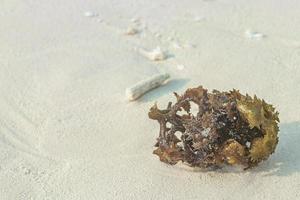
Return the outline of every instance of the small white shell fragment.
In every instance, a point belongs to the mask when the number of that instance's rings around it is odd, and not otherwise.
[[[169,36],[167,39],[169,41],[173,41],[174,39],[174,38]]]
[[[126,89],[126,97],[129,101],[133,101],[137,99],[147,92],[163,84],[170,76],[168,73],[161,73],[152,76],[146,79],[141,81],[130,87]]]
[[[196,45],[191,43],[188,43],[184,44],[184,47],[187,48],[196,48],[198,46]]]
[[[179,43],[175,42],[172,44],[172,45],[174,49],[182,49],[182,47]]]
[[[194,21],[196,22],[200,22],[205,20],[205,18],[200,16],[196,16],[195,18],[194,16]]]
[[[84,14],[84,16],[89,17],[97,17],[98,15],[99,14],[91,11],[86,11]]]
[[[261,33],[257,32],[255,32],[250,30],[246,30],[245,32],[245,36],[248,38],[253,39],[258,39],[258,40],[263,38],[267,36]]]
[[[180,71],[185,69],[185,66],[181,64],[179,65],[177,65],[177,69],[180,70]]]
[[[162,51],[160,47],[157,47],[151,51],[147,51],[143,49],[141,49],[139,50],[140,54],[144,56],[150,60],[155,61],[161,61],[166,59],[167,57],[167,53],[163,51]]]
[[[143,23],[140,25],[141,29],[147,30],[148,28],[147,24],[145,23]]]
[[[98,23],[102,23],[104,20],[100,18],[101,19],[97,19],[97,21]]]
[[[246,145],[249,149],[251,145],[251,144],[248,140],[246,143]]]
[[[207,128],[203,130],[202,129],[201,134],[202,136],[207,137],[211,129],[212,128]]]
[[[140,19],[136,17],[135,17],[130,20],[130,21],[134,23],[139,23],[140,21]]]
[[[155,33],[155,35],[153,35],[157,38],[160,38],[161,36],[161,34],[159,33]]]
[[[128,27],[125,33],[127,35],[134,35],[138,33],[139,31],[139,30],[133,27]]]

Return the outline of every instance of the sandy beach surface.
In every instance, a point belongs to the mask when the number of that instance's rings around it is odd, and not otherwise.
[[[300,1],[296,0],[162,0],[88,0],[47,0],[0,0],[0,199],[6,200],[53,199],[157,199],[225,199],[286,199],[300,199],[300,9]],[[170,100],[174,101],[173,90],[182,93],[186,88],[201,85],[210,90],[215,89],[223,91],[237,88],[243,93],[254,94],[275,105],[280,114],[280,141],[275,153],[266,161],[253,170],[243,171],[222,170],[205,172],[191,169],[183,165],[169,166],[160,162],[152,152],[159,128],[157,122],[148,119],[147,112],[157,100],[159,107],[165,107]],[[148,93],[136,101],[127,102],[124,89],[153,75],[167,72],[172,77],[167,84]],[[141,52],[150,52],[158,47],[166,56],[156,62]]]

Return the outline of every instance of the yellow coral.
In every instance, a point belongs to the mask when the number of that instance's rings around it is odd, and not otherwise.
[[[250,96],[246,96],[237,101],[237,107],[241,114],[246,119],[249,124],[250,128],[256,127],[262,130],[263,134],[263,138],[257,138],[252,141],[250,152],[250,158],[252,162],[258,162],[267,158],[271,154],[273,153],[275,149],[278,142],[278,131],[279,131],[277,123],[279,122],[278,114],[272,105],[268,104],[263,100],[259,100],[255,95],[253,100]]]
[[[257,138],[253,140],[252,146],[250,150],[250,157],[253,162],[258,162],[267,158],[268,158],[269,155],[273,153],[275,149],[278,142],[278,136],[277,138],[278,131],[278,127],[276,122],[271,120],[269,120],[264,123],[262,127],[264,135],[264,137],[262,138]]]
[[[232,165],[237,164],[242,164],[246,161],[243,159],[245,155],[245,149],[241,144],[236,141],[232,139],[231,139],[229,140],[228,140],[222,149],[221,154],[222,155],[224,156],[224,161],[225,159],[227,163]]]
[[[237,101],[237,107],[238,109],[246,119],[248,121],[250,128],[252,128],[257,127],[259,130],[261,125],[265,119],[264,111],[262,101],[255,96],[254,99],[253,99],[248,96],[244,97],[246,98],[242,98],[242,99]]]

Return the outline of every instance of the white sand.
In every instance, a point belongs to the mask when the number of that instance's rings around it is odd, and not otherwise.
[[[13,199],[165,199],[300,199],[300,48],[300,1],[296,0],[191,0],[187,1],[177,0],[128,0],[124,1],[102,0],[40,0],[1,0],[0,6],[0,200]],[[199,85],[212,89],[227,90],[238,87],[243,93],[255,94],[276,105],[280,113],[280,142],[274,155],[256,169],[245,172],[204,172],[192,170],[182,166],[169,166],[159,162],[157,157],[152,155],[153,145],[158,134],[158,124],[148,119],[147,112],[156,100],[160,106],[166,106],[169,99],[175,100],[171,92],[183,92],[185,88]],[[124,92],[126,87],[161,71],[169,72],[173,79],[166,85],[147,94],[138,101],[129,103],[125,99]],[[158,62],[150,61],[138,53],[134,48],[154,49],[157,45],[171,53],[168,59]],[[139,19],[139,34],[129,37],[123,34],[125,29],[133,24],[132,18]],[[247,29],[266,36],[258,40],[245,37]],[[182,46],[191,48],[173,48],[171,38]],[[86,12],[98,13],[96,17],[85,17]],[[206,19],[195,21],[195,15]],[[181,65],[185,66],[181,71],[176,68]]]

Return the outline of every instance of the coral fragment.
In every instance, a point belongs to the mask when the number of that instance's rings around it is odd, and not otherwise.
[[[248,95],[242,95],[236,89],[228,92],[221,92],[214,90],[210,93],[200,85],[199,87],[187,89],[185,93],[181,95],[174,93],[177,101],[174,105],[170,102],[165,110],[160,110],[155,103],[148,114],[149,118],[158,121],[160,125],[160,130],[156,145],[157,149],[153,153],[159,156],[161,161],[173,165],[180,161],[194,167],[207,168],[218,168],[226,165],[241,165],[247,168],[255,166],[260,162],[268,158],[275,150],[278,140],[278,123],[279,121],[278,114],[273,106],[260,99],[255,96],[253,98]],[[196,114],[191,113],[191,103],[195,103],[198,109]],[[177,132],[181,133],[180,139],[174,134]],[[168,128],[167,123],[171,125]]]

